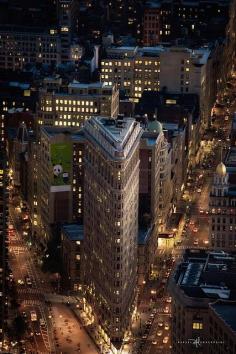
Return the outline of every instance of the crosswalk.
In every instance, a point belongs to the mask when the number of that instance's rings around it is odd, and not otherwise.
[[[17,290],[18,294],[28,294],[37,295],[41,295],[41,291],[39,289],[35,288],[20,288]]]
[[[41,303],[42,302],[38,299],[25,299],[22,301],[23,305],[27,306],[25,305],[31,306],[36,305],[40,305]]]
[[[27,251],[27,247],[25,246],[10,246],[9,248],[9,252],[12,253],[16,254],[14,255],[19,255],[26,252]]]

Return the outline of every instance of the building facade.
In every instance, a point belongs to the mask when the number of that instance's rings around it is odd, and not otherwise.
[[[107,57],[101,60],[101,80],[108,85],[117,84],[120,89],[125,90],[126,94],[136,102],[142,97],[143,91],[158,91],[173,92],[182,94],[187,93],[198,94],[200,101],[200,111],[203,124],[207,124],[211,109],[212,97],[216,94],[212,90],[213,85],[211,84],[212,78],[210,76],[212,63],[210,59],[211,50],[208,48],[192,49],[180,47],[171,47],[158,46],[154,47],[111,47],[107,49]]]
[[[39,104],[37,113],[39,125],[46,125],[64,127],[81,127],[90,116],[101,115],[115,117],[117,116],[119,107],[119,92],[116,85],[107,86],[104,84],[99,82],[86,84],[75,82],[70,83],[66,88],[62,90],[62,84],[60,80],[53,80],[50,85],[50,80],[46,80],[44,89],[41,90],[39,100]]]
[[[143,22],[143,45],[146,46],[153,46],[157,45],[160,41],[160,34],[161,26],[160,22],[161,20],[161,16],[160,3],[156,3],[152,2],[147,4],[147,9],[146,7],[144,11]]]
[[[209,207],[210,221],[210,240],[212,248],[216,250],[235,251],[236,247],[236,238],[235,234],[236,226],[236,220],[235,216],[236,212],[236,198],[235,189],[234,185],[230,182],[231,177],[227,170],[225,165],[221,162],[217,167],[216,171],[213,178],[213,182],[212,189],[210,195]]]
[[[38,216],[39,227],[42,231],[40,235],[44,234],[44,240],[47,240],[53,234],[53,228],[64,223],[78,222],[82,223],[83,219],[83,168],[84,170],[83,162],[84,140],[83,133],[74,128],[68,129],[52,127],[43,127],[41,131],[40,140],[38,147],[38,188],[37,192]]]
[[[63,267],[63,272],[62,276],[63,288],[66,288],[70,290],[75,291],[81,290],[82,272],[81,262],[83,251],[83,226],[76,224],[67,224],[62,227],[61,232],[61,247]]]
[[[129,326],[134,305],[137,281],[137,251],[138,217],[139,167],[139,145],[141,134],[140,124],[131,118],[126,118],[115,120],[103,117],[95,117],[87,121],[84,128],[85,136],[88,141],[85,152],[84,217],[84,272],[85,292],[87,300],[91,305],[104,337],[111,341],[114,352],[121,347],[124,336]]]
[[[0,68],[4,69],[21,70],[28,63],[38,63],[59,65],[61,62],[61,48],[60,39],[55,28],[53,29],[34,28],[24,27],[0,26]]]

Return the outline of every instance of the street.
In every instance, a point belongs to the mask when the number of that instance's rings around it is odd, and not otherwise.
[[[141,338],[137,344],[138,353],[153,354],[163,353],[167,354],[171,354],[171,299],[168,294],[168,280],[178,263],[181,262],[184,251],[188,248],[203,248],[205,249],[209,247],[209,218],[208,214],[209,196],[211,188],[212,180],[217,164],[222,160],[229,145],[229,137],[231,126],[229,121],[226,122],[221,119],[216,120],[214,125],[220,132],[223,128],[224,135],[219,139],[214,139],[215,133],[206,135],[205,140],[202,145],[201,162],[189,175],[183,195],[183,197],[178,206],[178,212],[186,214],[185,223],[181,236],[177,241],[173,249],[162,250],[158,250],[158,280],[151,281],[145,286],[145,290],[142,296],[142,301],[139,307],[140,328]],[[235,103],[229,108],[227,108],[227,114],[233,114],[235,107]]]
[[[33,248],[29,246],[23,235],[23,231],[20,226],[20,215],[12,205],[10,208],[10,223],[12,231],[9,236],[10,265],[17,288],[17,300],[20,306],[19,310],[27,324],[27,329],[24,338],[23,346],[25,349],[26,353],[44,354],[51,353],[71,353],[75,352],[83,354],[94,354],[98,353],[96,347],[79,321],[65,303],[67,300],[59,296],[60,304],[54,293],[47,274],[42,273],[37,262],[37,256]],[[36,319],[32,321],[32,314],[34,314]],[[14,316],[14,312],[10,315]]]

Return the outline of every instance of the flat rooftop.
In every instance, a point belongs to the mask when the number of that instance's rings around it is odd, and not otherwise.
[[[176,283],[185,293],[188,297],[230,300],[236,300],[236,255],[226,253],[222,251],[209,251],[197,249],[190,249],[185,251],[182,263],[178,267],[175,274],[174,279]]]
[[[82,129],[79,129],[75,127],[66,127],[68,128],[62,127],[44,126],[42,128],[42,133],[48,136],[48,138],[52,138],[57,136],[60,134],[70,135],[71,137],[72,142],[83,142],[84,140],[84,134]]]
[[[138,245],[140,246],[145,245],[148,241],[152,233],[154,227],[150,227],[149,229],[139,229],[138,232]]]
[[[210,306],[213,310],[235,333],[236,331],[236,302],[218,301],[210,305]]]
[[[100,82],[86,83],[75,82],[77,81],[68,84],[68,88],[83,89],[90,89],[103,88],[110,89],[114,86],[111,85],[108,85],[103,82],[98,81]]]
[[[141,135],[142,130],[139,123],[135,121],[135,119],[127,117],[121,117],[117,119],[99,116],[94,116],[85,122],[84,129],[86,135],[89,135],[90,138],[113,158],[120,160],[126,158]]]
[[[75,224],[70,224],[66,225],[63,225],[62,227],[62,231],[66,236],[69,240],[74,241],[82,241],[84,238],[84,230],[83,225]]]

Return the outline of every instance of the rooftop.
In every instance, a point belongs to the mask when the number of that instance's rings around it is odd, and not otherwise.
[[[152,232],[153,228],[153,227],[148,228],[150,229],[139,229],[138,232],[138,244],[139,246],[144,245],[147,243]]]
[[[93,140],[104,150],[114,158],[119,160],[127,157],[130,151],[141,135],[142,130],[139,123],[134,120],[133,118],[129,118],[121,116],[116,119],[99,116],[94,116],[89,119],[85,124],[84,129],[86,134]]]
[[[60,134],[66,134],[71,136],[71,140],[74,142],[80,142],[84,141],[84,134],[82,129],[79,129],[75,127],[69,127],[65,128],[61,127],[45,126],[43,126],[42,129],[41,128],[43,134],[48,136],[49,139],[59,135]]]
[[[183,262],[178,267],[175,274],[174,281],[184,292],[188,296],[192,298],[224,299],[231,300],[236,300],[236,255],[228,254],[222,251],[216,251],[218,252],[195,249],[190,249],[185,251]]]
[[[236,316],[236,302],[220,301],[218,301],[214,303],[210,305],[210,306],[215,313],[235,332],[236,332],[236,320],[235,322]]]
[[[119,46],[113,45],[107,49],[108,58],[114,58],[119,57],[128,58],[132,58],[137,56],[144,57],[150,56],[151,57],[159,57],[162,53],[181,52],[189,53],[190,58],[194,64],[201,64],[201,65],[206,63],[210,54],[210,49],[207,47],[201,47],[195,50],[181,46],[176,46],[166,47],[162,45],[155,46],[151,47]]]
[[[68,224],[62,226],[62,232],[69,240],[74,241],[82,241],[84,238],[84,230],[83,225],[75,224]]]
[[[103,82],[97,81],[99,82],[86,83],[82,83],[75,81],[71,82],[73,83],[69,83],[68,88],[84,89],[86,88],[90,89],[103,88],[112,88],[112,85],[107,85]]]

